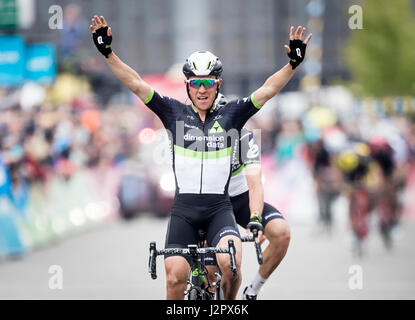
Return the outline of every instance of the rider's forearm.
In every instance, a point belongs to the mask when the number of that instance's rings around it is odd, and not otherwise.
[[[264,202],[264,194],[262,186],[260,187],[259,187],[254,190],[250,190],[249,193],[249,199],[250,213],[252,214],[256,213],[260,215],[261,216],[262,214]]]
[[[296,70],[293,70],[290,64],[288,63],[278,71],[269,77],[265,82],[261,88],[254,92],[254,97],[258,104],[262,106],[269,100],[279,93],[283,89],[293,76]]]
[[[249,174],[250,172],[247,173],[246,176],[249,189],[249,206],[251,214],[255,213],[262,214],[264,203],[264,192],[263,185],[261,180],[262,174],[257,168],[256,171],[257,172]]]
[[[105,59],[105,60],[109,66],[116,77],[142,100],[144,101],[150,94],[151,88],[146,82],[142,80],[138,73],[126,64],[113,52]]]

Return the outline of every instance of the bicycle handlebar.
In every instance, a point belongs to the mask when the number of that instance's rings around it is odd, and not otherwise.
[[[172,248],[157,250],[155,254],[159,255],[178,254],[189,255],[213,253],[229,253],[229,249],[227,248],[216,248],[212,247],[204,248],[199,248],[193,249],[192,245],[189,245],[190,248]]]
[[[258,240],[258,232],[257,230],[253,230],[253,234],[252,235],[250,234],[243,237],[241,237],[241,241],[244,242],[254,242],[258,262],[261,266],[263,264],[263,260],[262,251],[261,245]]]
[[[229,239],[228,242],[228,244],[230,256],[231,269],[233,277],[235,277],[237,276],[236,263],[236,259],[235,257],[236,251],[233,240],[231,239]]]
[[[150,248],[149,267],[149,272],[151,275],[152,279],[156,279],[157,278],[156,267],[156,261],[157,253],[156,244],[155,242],[151,242],[150,244]]]
[[[231,268],[233,276],[237,276],[236,263],[236,257],[235,259],[236,250],[232,239],[228,239],[228,248],[214,248],[216,247],[199,248],[195,245],[189,245],[188,248],[170,248],[158,250],[156,248],[156,243],[151,241],[150,246],[149,268],[148,270],[153,280],[157,278],[156,265],[156,258],[158,255],[179,254],[185,255],[196,256],[200,254],[217,253],[227,253],[230,255],[231,263]]]

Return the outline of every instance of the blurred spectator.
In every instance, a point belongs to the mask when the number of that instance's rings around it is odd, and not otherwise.
[[[327,233],[331,232],[333,216],[333,205],[340,191],[341,178],[333,163],[332,156],[325,146],[324,142],[321,138],[316,141],[309,143],[308,148],[308,156],[313,177],[315,183],[316,193],[318,198],[319,214],[319,222]]]
[[[282,124],[282,129],[280,135],[277,136],[277,140],[275,154],[275,159],[277,164],[282,164],[287,161],[297,158],[302,158],[298,157],[302,152],[305,146],[306,142],[304,134],[300,121],[296,120],[285,120]]]
[[[78,64],[79,57],[77,57],[81,51],[82,41],[84,35],[88,30],[88,25],[85,19],[81,14],[81,9],[78,4],[73,3],[66,6],[63,11],[64,12],[63,23],[63,28],[61,31],[61,35],[59,45],[59,51],[61,55],[60,61],[62,62],[64,68],[62,69],[69,71],[74,71]]]
[[[5,196],[11,198],[12,198],[12,184],[10,176],[9,169],[3,161],[0,154],[0,197]]]

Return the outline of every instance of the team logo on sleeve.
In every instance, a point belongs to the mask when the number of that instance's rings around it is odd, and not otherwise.
[[[249,159],[253,159],[258,157],[259,155],[259,149],[258,145],[253,141],[255,140],[250,140],[249,143],[249,148],[247,152],[247,158]]]
[[[240,104],[241,100],[244,104],[245,103],[251,98],[249,97],[245,97],[245,98],[237,100],[237,104]]]

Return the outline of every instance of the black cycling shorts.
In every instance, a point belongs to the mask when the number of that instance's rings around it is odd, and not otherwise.
[[[235,216],[237,224],[238,224],[245,229],[250,219],[249,196],[249,190],[239,195],[230,198]],[[264,206],[262,214],[262,222],[264,229],[268,222],[274,219],[284,219],[281,213],[274,207],[268,203],[264,202]],[[205,258],[205,265],[216,265],[216,257],[212,254],[208,254]]]
[[[249,190],[239,195],[230,198],[235,216],[237,224],[238,224],[245,229],[250,219],[249,196]],[[280,211],[271,205],[265,202],[264,203],[264,207],[262,213],[262,222],[264,230],[267,223],[272,220],[279,218],[284,219]]]
[[[166,248],[186,248],[190,244],[198,244],[198,231],[203,230],[206,234],[206,240],[209,247],[216,247],[221,238],[228,235],[240,236],[233,212],[229,196],[216,194],[177,194],[171,209],[171,214],[167,230],[165,245]]]

